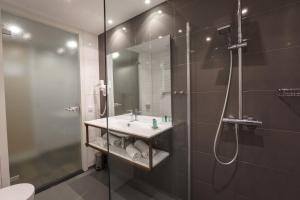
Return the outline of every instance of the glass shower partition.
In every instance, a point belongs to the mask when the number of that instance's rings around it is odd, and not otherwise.
[[[110,199],[126,199],[130,200],[137,199],[155,199],[159,200],[172,199],[188,200],[189,196],[189,159],[190,154],[188,130],[188,103],[187,66],[188,62],[187,52],[186,23],[174,9],[170,2],[163,3],[156,1],[147,6],[141,1],[141,7],[145,7],[137,15],[129,16],[125,8],[120,8],[125,4],[121,0],[105,1],[106,25],[106,32],[99,37],[105,38],[107,97],[108,112],[106,133],[108,148],[108,162],[110,182]],[[116,19],[114,13],[121,11],[120,15],[128,16],[126,22]],[[172,22],[175,18],[181,22],[176,25]]]
[[[80,84],[78,44],[78,35],[28,19],[14,15],[4,11],[2,12],[3,42],[3,54],[5,81],[5,92],[7,112],[8,138],[11,180],[11,184],[23,182],[28,182],[33,184],[39,189],[64,177],[77,172],[82,169],[81,159],[80,124],[80,114],[79,110],[80,100]]]

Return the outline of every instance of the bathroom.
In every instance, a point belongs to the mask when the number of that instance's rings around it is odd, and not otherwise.
[[[55,0],[51,1],[31,0],[0,0],[0,12],[2,28],[0,45],[0,200],[63,200],[68,199],[81,200],[135,200],[155,199],[160,200],[296,200],[300,199],[300,151],[298,143],[300,139],[300,108],[298,98],[300,94],[299,78],[300,52],[300,0],[87,0]]]

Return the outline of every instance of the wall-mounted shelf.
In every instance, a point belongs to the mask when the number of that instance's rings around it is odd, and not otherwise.
[[[276,89],[278,90],[274,93],[278,96],[281,97],[300,97],[300,88],[284,88],[280,89]]]
[[[144,116],[139,116],[140,119],[145,121],[132,122],[128,121],[128,115],[122,115],[124,116],[108,117],[109,125],[109,131],[107,128],[107,119],[105,118],[85,122],[86,132],[86,146],[93,148],[106,154],[111,155],[126,161],[130,164],[149,171],[151,170],[165,160],[170,156],[171,148],[171,135],[169,130],[172,128],[172,122],[158,123],[158,129],[152,129],[151,124],[147,123],[149,119],[155,118],[154,117]],[[134,159],[129,156],[125,148],[121,145],[120,147],[112,145],[109,145],[109,152],[106,145],[102,147],[98,142],[94,141],[90,141],[89,134],[89,127],[99,128],[114,135],[119,137],[127,139],[131,138],[134,140],[138,139],[143,141],[148,144],[149,148],[149,158],[144,158]],[[161,135],[168,133],[169,135],[169,148],[165,150],[155,148],[155,155],[152,154],[153,150],[153,144],[157,137]],[[128,126],[125,124],[130,124]]]
[[[157,153],[153,157],[153,161],[152,168],[150,166],[149,159],[142,158],[135,160],[132,159],[127,153],[125,149],[118,147],[110,145],[109,148],[109,154],[107,149],[108,148],[99,145],[95,142],[91,142],[87,145],[106,154],[108,154],[115,156],[124,160],[138,167],[142,168],[146,170],[150,170],[160,164],[162,162],[170,156],[170,155],[168,152],[160,150],[157,150]]]

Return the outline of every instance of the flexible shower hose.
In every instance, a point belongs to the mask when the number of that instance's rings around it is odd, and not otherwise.
[[[101,112],[101,108],[100,111],[100,117],[101,117],[105,116],[107,107],[106,103],[105,101],[104,108],[104,109],[102,113]]]
[[[235,124],[235,132],[236,150],[234,156],[231,160],[227,162],[223,161],[219,158],[217,154],[217,150],[218,140],[220,136],[221,130],[223,124],[223,120],[225,113],[227,105],[229,94],[230,89],[231,85],[232,73],[233,63],[232,52],[230,49],[230,65],[228,81],[226,93],[223,107],[220,119],[216,133],[214,141],[214,154],[216,161],[222,165],[229,165],[236,161],[239,151],[239,145],[238,130],[238,126],[239,125]]]

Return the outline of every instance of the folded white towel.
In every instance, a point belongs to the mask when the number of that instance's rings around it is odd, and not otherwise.
[[[120,147],[122,142],[121,138],[118,137],[111,134],[109,134],[109,144],[113,146],[117,146]],[[104,134],[103,137],[105,139],[107,139],[107,134]]]
[[[126,147],[126,151],[129,156],[134,160],[137,160],[141,158],[141,152],[137,149],[131,144],[130,144]]]
[[[97,137],[96,140],[96,142],[99,146],[107,148],[107,140],[102,137]]]
[[[144,142],[141,140],[136,140],[134,144],[134,145],[141,153],[144,158],[149,159],[149,145],[148,145]],[[152,155],[155,156],[157,152],[157,149],[156,151],[153,147],[152,150]]]

